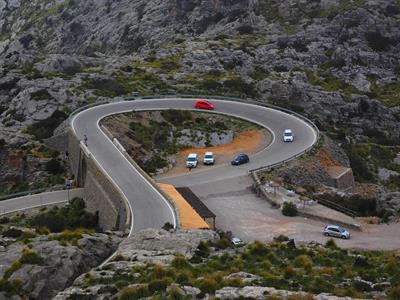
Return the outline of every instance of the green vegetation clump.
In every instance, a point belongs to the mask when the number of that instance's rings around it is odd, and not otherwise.
[[[118,285],[121,291],[117,299],[137,299],[143,297],[155,296],[165,298],[171,293],[171,284],[195,286],[201,290],[200,296],[210,293],[227,286],[243,287],[245,285],[240,278],[228,275],[241,271],[250,273],[260,277],[252,285],[272,287],[285,290],[294,291],[302,290],[307,293],[319,294],[324,292],[333,294],[340,297],[373,298],[374,291],[362,284],[362,280],[369,281],[375,284],[390,282],[391,286],[384,291],[395,298],[399,291],[400,278],[398,272],[400,265],[400,256],[395,252],[371,251],[352,251],[340,249],[333,240],[328,240],[326,246],[318,246],[290,245],[285,237],[281,237],[268,244],[257,242],[248,245],[238,250],[232,250],[215,256],[210,247],[212,243],[204,242],[198,247],[204,251],[210,251],[208,256],[192,264],[182,256],[178,256],[167,266],[156,265],[149,263],[143,266],[136,266],[129,272],[118,271],[113,278],[91,278],[91,284],[99,284]],[[311,299],[309,295],[300,296],[296,294],[289,299]],[[179,297],[180,291],[175,289],[172,293]]]
[[[31,99],[34,100],[38,101],[43,100],[47,100],[52,99],[52,97],[46,89],[42,89],[31,93]]]
[[[59,241],[61,245],[65,245],[70,244],[74,246],[78,246],[78,242],[83,236],[83,234],[88,234],[92,233],[92,231],[87,229],[82,229],[80,228],[72,231],[70,230],[65,230],[58,235],[56,236],[51,237],[50,240],[55,240]]]
[[[33,251],[28,249],[24,249],[23,248],[21,257],[10,266],[5,272],[3,277],[4,279],[8,279],[14,272],[21,268],[24,264],[37,265],[42,265],[44,264],[44,260],[40,255]]]
[[[297,212],[297,208],[295,204],[291,202],[284,202],[282,208],[282,213],[283,215],[292,217],[297,215],[298,211]]]
[[[96,229],[98,225],[98,219],[97,215],[92,214],[86,211],[85,210],[85,204],[83,200],[79,198],[73,198],[69,204],[62,208],[54,207],[48,211],[42,212],[35,216],[30,220],[28,222],[29,225],[38,229],[41,228],[48,228],[52,232],[60,232],[67,229],[72,230],[79,228]]]

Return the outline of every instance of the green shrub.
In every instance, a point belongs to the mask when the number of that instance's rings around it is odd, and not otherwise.
[[[190,111],[184,110],[176,110],[170,109],[168,110],[163,110],[161,113],[162,117],[168,122],[169,122],[174,125],[182,125],[184,122],[189,121],[192,119],[192,114]]]
[[[259,241],[255,241],[254,243],[249,245],[249,252],[250,256],[263,256],[268,254],[269,252],[269,251],[266,245],[263,243]]]
[[[209,277],[207,278],[206,278],[199,280],[198,287],[203,293],[214,293],[218,287],[216,282],[215,279]]]
[[[150,294],[147,285],[140,285],[142,286],[134,287],[127,287],[122,290],[118,296],[118,300],[134,300],[144,298],[150,296]]]
[[[282,209],[282,213],[283,215],[292,217],[297,215],[298,212],[295,204],[291,202],[284,202],[283,205]]]
[[[187,270],[182,270],[184,271],[179,272],[176,277],[176,282],[182,285],[189,285],[192,279],[192,274],[191,272]]]
[[[154,279],[148,283],[148,288],[150,292],[154,294],[156,292],[161,291],[165,291],[168,285],[170,285],[172,282],[171,278],[166,277],[162,279]]]
[[[172,266],[176,268],[181,270],[184,269],[190,269],[191,267],[190,263],[188,262],[184,256],[180,255],[178,255],[172,260],[171,265]]]
[[[311,259],[306,255],[300,255],[299,257],[298,255],[294,261],[294,265],[295,267],[299,267],[304,268],[307,272],[311,271],[313,267],[313,263]]]
[[[13,262],[10,267],[6,269],[3,277],[6,279],[8,279],[14,272],[22,267],[22,263],[18,260],[14,262]]]
[[[330,240],[329,238],[325,245],[327,248],[331,248],[335,249],[339,247],[337,246],[335,241],[334,240],[330,238]]]
[[[48,100],[53,98],[46,89],[42,89],[31,93],[31,99],[34,100],[38,101],[43,100]]]
[[[59,160],[52,158],[54,159],[49,160],[46,164],[46,171],[54,175],[61,174],[65,171],[64,167],[62,165]]]
[[[89,234],[93,232],[86,229],[77,229],[73,231],[69,230],[65,230],[57,236],[51,237],[51,240],[57,240],[63,245],[70,244],[76,246],[78,245],[78,240],[82,238],[84,233],[85,234]]]
[[[6,296],[10,296],[19,294],[21,292],[22,282],[19,280],[8,280],[4,278],[3,278],[1,279],[0,280],[0,291],[5,292],[6,294]]]
[[[394,300],[400,300],[400,285],[393,287],[390,289],[388,294],[389,298],[389,299]]]
[[[173,286],[168,291],[169,300],[170,299],[175,300],[179,300],[184,299],[184,297],[182,293],[182,291],[179,287]]]
[[[85,211],[85,204],[83,200],[79,198],[73,198],[69,204],[62,208],[54,207],[48,211],[43,212],[38,214],[28,221],[30,225],[38,229],[44,227],[48,228],[52,232],[60,232],[66,229],[73,230],[79,228],[84,228],[93,229],[97,228],[98,222],[98,216]]]
[[[29,264],[38,265],[42,265],[44,262],[43,258],[35,252],[27,249],[25,249],[22,251],[22,255],[20,259],[19,260],[21,264]]]
[[[202,241],[201,240],[197,248],[196,253],[199,256],[204,257],[208,257],[210,252],[209,246],[206,242]]]

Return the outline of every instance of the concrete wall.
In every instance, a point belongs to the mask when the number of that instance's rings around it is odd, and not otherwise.
[[[89,211],[96,213],[98,213],[100,227],[104,230],[120,230],[124,231],[129,229],[129,224],[127,224],[127,218],[130,213],[129,209],[126,205],[122,195],[115,189],[113,185],[103,173],[99,169],[95,162],[90,157],[87,161],[87,169],[85,179],[85,202]]]
[[[348,168],[346,171],[335,179],[335,186],[339,189],[340,189],[344,190],[354,188],[355,184],[353,173],[351,168]]]
[[[75,176],[78,186],[85,187],[84,200],[89,211],[93,213],[97,213],[99,217],[99,226],[104,230],[112,230],[129,231],[131,218],[129,208],[122,195],[116,190],[111,182],[92,158],[89,152],[83,150],[84,147],[76,137],[71,129],[68,132],[68,148],[71,170]]]

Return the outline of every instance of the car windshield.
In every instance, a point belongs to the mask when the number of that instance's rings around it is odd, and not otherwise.
[[[205,155],[205,158],[213,158],[213,155]]]
[[[344,231],[345,233],[345,229],[341,228],[338,228],[339,231],[343,233]]]
[[[287,132],[283,134],[286,136],[292,136],[292,133]]]
[[[196,158],[192,157],[190,157],[186,160],[193,162],[191,161],[196,161]]]

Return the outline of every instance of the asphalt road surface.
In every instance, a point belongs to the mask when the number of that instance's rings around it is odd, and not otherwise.
[[[185,109],[193,109],[194,99],[152,99],[116,102],[90,108],[79,113],[72,118],[71,125],[78,139],[84,140],[85,134],[88,139],[88,148],[92,156],[102,167],[117,187],[123,194],[128,202],[133,214],[131,233],[145,228],[161,228],[167,221],[176,225],[176,218],[171,206],[156,189],[151,186],[146,180],[126,159],[102,131],[99,126],[99,121],[109,115],[138,110]],[[270,130],[274,137],[272,143],[265,149],[250,157],[250,163],[235,167],[228,165],[224,165],[202,172],[191,171],[191,173],[162,180],[164,182],[173,184],[177,186],[189,186],[194,183],[198,184],[219,179],[240,176],[247,173],[249,169],[264,166],[285,160],[307,149],[314,144],[317,138],[317,134],[313,128],[304,121],[294,116],[272,109],[245,103],[219,100],[211,100],[216,106],[215,113],[221,113],[242,118],[260,125]],[[293,129],[295,138],[293,143],[283,143],[281,136],[285,128]]]

